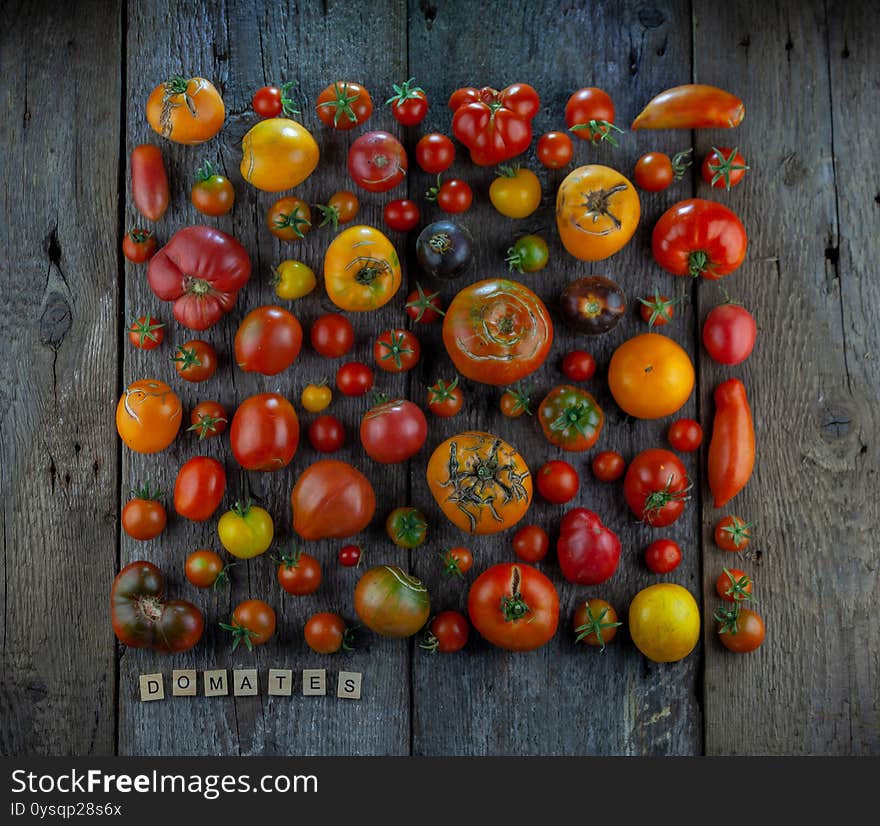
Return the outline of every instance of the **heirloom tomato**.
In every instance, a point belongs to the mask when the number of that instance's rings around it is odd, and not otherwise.
[[[331,402],[332,398],[332,392],[324,379],[318,383],[309,383],[303,390],[301,394],[301,404],[304,409],[311,413],[321,412],[327,408]]]
[[[275,393],[264,393],[247,397],[235,411],[230,428],[230,443],[234,457],[245,470],[273,471],[285,467],[292,461],[297,449],[299,438],[299,422],[295,409],[287,399]]]
[[[622,624],[618,620],[618,616],[615,610],[607,601],[597,598],[592,598],[580,604],[576,610],[573,619],[573,629],[576,635],[575,642],[597,647],[604,651],[606,644],[612,641],[616,635],[618,627]]]
[[[472,583],[468,596],[468,612],[472,624],[487,641],[501,648],[513,651],[527,651],[541,647],[552,638],[558,627],[559,602],[557,590],[549,578],[532,566],[522,563],[501,563],[489,567]]]
[[[444,219],[430,224],[421,231],[416,242],[416,253],[420,266],[427,272],[441,279],[454,279],[465,273],[473,260],[474,238],[466,227],[452,220]]]
[[[701,84],[687,84],[668,89],[651,99],[632,124],[631,129],[672,129],[729,128],[738,126],[745,114],[743,102],[736,96],[719,88]]]
[[[424,626],[430,615],[430,600],[427,590],[420,580],[407,573],[397,566],[381,565],[370,569],[362,575],[355,588],[354,601],[356,613],[365,626],[382,636],[396,638],[411,636]]]
[[[627,306],[625,294],[618,284],[611,279],[603,276],[594,275],[579,278],[565,286],[560,298],[560,309],[565,320],[573,330],[590,335],[602,334],[614,328],[625,314]]]
[[[393,84],[394,95],[386,100],[386,104],[391,105],[391,110],[395,119],[404,126],[413,126],[419,124],[425,119],[428,109],[428,103],[425,91],[420,87],[414,85],[414,77],[399,84]]]
[[[440,209],[449,214],[460,214],[466,212],[471,206],[473,199],[473,191],[468,183],[460,179],[450,179],[441,182],[438,175],[437,185],[429,188],[425,196],[426,201],[436,202]]]
[[[456,295],[447,309],[443,325],[443,342],[450,357],[459,373],[472,380],[495,385],[513,384],[537,370],[544,362],[550,350],[553,338],[552,322],[544,304],[536,294],[520,283],[505,279],[487,279],[467,286]]]
[[[582,140],[588,140],[595,144],[606,142],[617,147],[618,143],[613,133],[622,133],[621,129],[614,125],[615,117],[615,109],[611,97],[604,91],[595,87],[586,87],[578,90],[571,95],[566,104],[565,117],[569,130]]]
[[[386,533],[395,545],[408,549],[413,549],[422,545],[426,539],[428,525],[425,516],[418,509],[411,507],[399,507],[390,512],[385,523]]]
[[[372,407],[365,413],[360,426],[360,436],[365,452],[375,461],[385,464],[396,464],[407,460],[416,454],[422,447],[427,437],[427,422],[421,409],[411,401],[400,399],[380,403]]]
[[[414,334],[406,330],[395,329],[385,331],[378,336],[373,346],[373,356],[376,363],[381,369],[391,373],[399,373],[411,370],[418,362],[422,350],[419,341]]]
[[[290,551],[274,559],[278,563],[277,572],[277,579],[282,588],[286,593],[297,596],[301,596],[315,593],[322,582],[322,573],[320,564],[316,558],[297,549],[293,546]]]
[[[211,550],[201,549],[189,554],[186,560],[184,569],[186,578],[193,586],[201,588],[217,587],[229,581],[227,568],[219,554]]]
[[[175,481],[173,501],[176,512],[185,518],[195,522],[204,522],[211,518],[221,502],[226,488],[226,474],[223,465],[217,460],[211,457],[197,456],[187,461],[179,470]]]
[[[176,75],[153,89],[147,101],[146,108],[147,119],[153,130],[173,142],[190,145],[203,143],[214,137],[221,130],[225,116],[225,107],[220,94],[211,82],[201,77],[186,78]]]
[[[372,115],[373,107],[371,96],[365,87],[358,83],[346,81],[336,81],[323,89],[317,98],[316,109],[318,116],[324,124],[341,131],[347,131],[365,122]]]
[[[604,525],[598,515],[592,511],[582,508],[575,508],[568,511],[560,522],[557,546],[557,556],[562,573],[568,581],[581,585],[593,585],[606,581],[617,571],[621,550],[621,543],[616,533]]]
[[[374,374],[370,367],[360,362],[347,362],[338,369],[336,376],[336,383],[338,388],[345,396],[358,397],[365,395],[372,387],[374,382]]]
[[[190,194],[192,204],[203,214],[210,216],[219,216],[228,213],[234,205],[235,193],[232,183],[223,175],[216,172],[210,163],[206,162],[197,172],[196,179]]]
[[[348,228],[336,236],[327,249],[324,260],[324,278],[327,295],[336,306],[345,311],[369,311],[384,306],[398,291],[402,278],[400,261],[392,242],[377,229],[362,224]]]
[[[136,208],[145,217],[154,222],[158,221],[164,216],[170,201],[169,185],[161,150],[152,144],[143,144],[135,147],[131,155],[131,177],[132,199]]]
[[[415,148],[415,158],[422,170],[430,174],[441,174],[451,166],[455,157],[455,146],[447,136],[437,133],[429,133],[420,138]]]
[[[539,179],[532,171],[525,168],[501,166],[489,189],[490,201],[500,214],[513,219],[521,219],[529,216],[539,207],[541,199],[541,187]]]
[[[278,192],[294,188],[305,180],[316,168],[319,158],[319,148],[309,131],[295,121],[285,118],[271,118],[259,122],[248,131],[242,140],[242,158],[240,169],[243,178],[257,189],[269,192]]]
[[[507,249],[505,260],[510,271],[516,271],[520,273],[533,273],[541,270],[546,267],[549,255],[547,244],[539,235],[527,235],[518,238],[514,244]]]
[[[752,415],[745,388],[740,379],[730,379],[718,385],[714,392],[715,412],[708,454],[708,480],[715,508],[720,508],[742,490],[750,479],[755,463],[755,435]]]
[[[338,358],[348,353],[354,345],[354,330],[350,321],[343,315],[335,313],[321,315],[313,324],[310,331],[310,340],[313,348],[321,355],[328,358]]]
[[[403,182],[407,172],[408,162],[406,152],[402,144],[390,133],[382,131],[367,132],[357,138],[351,146],[348,155],[348,166],[349,174],[357,185],[370,192],[386,192]]]
[[[442,612],[432,619],[428,626],[424,640],[420,643],[420,647],[432,653],[451,653],[461,650],[466,644],[469,636],[470,626],[464,615],[457,611],[450,610]]]
[[[538,411],[538,420],[545,436],[550,443],[566,451],[579,452],[587,450],[595,444],[601,433],[604,422],[604,414],[593,396],[580,388],[570,385],[561,385],[552,389],[540,404]]]
[[[735,653],[747,653],[755,650],[761,646],[765,637],[765,626],[762,618],[758,613],[735,604],[733,608],[727,608],[716,612],[714,616],[718,624],[716,628],[719,639],[726,648]]]
[[[311,616],[306,623],[303,631],[305,641],[311,650],[319,654],[330,654],[335,653],[341,649],[348,651],[353,649],[353,641],[354,629],[346,627],[344,619],[338,614],[331,612],[319,612]]]
[[[655,288],[653,294],[648,297],[640,297],[638,301],[639,305],[638,310],[643,321],[651,328],[663,326],[673,320],[675,305],[683,300],[683,297],[672,299],[665,295],[660,294],[659,289]]]
[[[573,147],[572,142],[568,135],[563,132],[552,132],[543,134],[538,141],[536,148],[536,153],[539,160],[546,168],[555,169],[565,166],[573,159]]]
[[[641,653],[653,662],[677,662],[692,652],[699,640],[700,618],[698,605],[691,593],[681,586],[673,583],[660,583],[648,587],[638,592],[630,604],[628,615],[628,625],[631,638]]]
[[[576,168],[560,183],[556,203],[556,221],[562,243],[570,254],[581,260],[597,261],[607,258],[625,246],[634,234],[640,220],[640,204],[638,195],[631,182],[620,173],[610,167],[593,164]]]
[[[177,347],[171,359],[179,376],[186,381],[194,383],[199,383],[210,378],[215,374],[218,367],[218,358],[215,348],[209,343],[202,340],[190,340]]]
[[[200,441],[204,439],[222,434],[226,429],[228,424],[228,416],[226,410],[219,402],[209,400],[198,403],[190,413],[190,426],[186,431],[197,432]]]
[[[312,540],[327,538],[347,538],[362,531],[370,522],[375,512],[375,492],[369,480],[358,470],[349,464],[338,460],[322,459],[309,466],[299,477],[291,493],[291,502],[293,513],[293,528],[303,539]]]
[[[263,306],[250,311],[241,322],[236,333],[234,343],[235,360],[239,367],[246,372],[254,372],[269,376],[275,375],[290,367],[299,354],[302,343],[302,328],[296,317],[284,308],[276,306]]]
[[[167,513],[162,501],[163,495],[160,490],[153,490],[146,484],[132,491],[133,498],[129,500],[123,508],[121,516],[122,527],[126,534],[139,541],[144,541],[152,539],[160,535],[167,525]]]
[[[507,388],[502,395],[499,402],[500,412],[507,418],[518,418],[525,414],[529,416],[533,415],[531,408],[530,388],[521,382],[516,385]]]
[[[274,609],[265,602],[257,599],[252,599],[241,602],[237,605],[233,612],[231,623],[219,623],[221,628],[231,633],[232,637],[232,650],[235,651],[242,642],[249,652],[256,646],[263,645],[273,636],[276,626],[276,615]]]
[[[516,524],[525,514],[532,500],[532,479],[527,465],[515,448],[494,434],[478,431],[467,431],[448,438],[436,448],[429,460],[426,475],[430,491],[443,512],[459,528],[470,533],[489,534],[504,530]]]
[[[473,555],[469,549],[462,547],[454,547],[441,552],[440,556],[442,561],[444,574],[461,578],[473,567]]]
[[[277,297],[284,300],[295,300],[310,294],[315,288],[317,283],[314,271],[304,263],[294,260],[284,260],[275,269],[272,282]]]
[[[609,388],[618,406],[626,413],[640,419],[652,419],[661,418],[675,413],[686,403],[694,387],[695,375],[693,365],[686,351],[672,339],[655,333],[644,333],[623,342],[615,351],[609,364],[608,373]]]
[[[345,430],[343,424],[335,417],[331,415],[322,415],[313,420],[308,427],[308,438],[313,448],[322,453],[332,453],[338,451],[343,446],[345,439]]]
[[[512,547],[517,558],[524,562],[531,563],[537,562],[545,558],[549,550],[550,542],[549,537],[544,529],[537,525],[526,525],[518,529],[512,538]]]
[[[538,491],[545,500],[554,504],[565,504],[575,497],[578,491],[580,482],[577,472],[573,466],[562,460],[551,460],[540,467],[535,476]]]
[[[665,449],[651,448],[641,452],[629,463],[624,481],[624,496],[633,514],[644,523],[653,527],[665,527],[673,523],[680,517],[692,487],[683,464],[675,454]]]
[[[128,447],[138,453],[157,453],[168,447],[177,435],[182,419],[182,408],[180,400],[166,383],[153,379],[143,379],[130,384],[123,393],[118,403],[116,413],[116,424],[118,433]]]
[[[133,228],[123,237],[122,249],[124,256],[130,261],[137,264],[146,262],[154,255],[158,245],[155,235],[152,231],[139,228]]]
[[[249,559],[262,554],[269,548],[274,536],[274,524],[270,514],[263,508],[252,504],[247,500],[243,502],[236,502],[233,508],[222,515],[218,520],[217,529],[221,543],[230,554],[241,559]]]
[[[433,323],[445,314],[442,299],[438,291],[426,293],[417,282],[416,289],[407,296],[405,307],[407,315],[415,322],[425,324]]]

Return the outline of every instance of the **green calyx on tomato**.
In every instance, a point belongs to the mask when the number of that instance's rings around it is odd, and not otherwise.
[[[441,404],[447,401],[453,400],[455,396],[454,392],[458,385],[460,377],[456,376],[454,380],[448,383],[440,379],[433,385],[428,388],[429,392],[429,404]]]
[[[567,450],[582,451],[590,448],[597,441],[604,422],[604,414],[593,396],[580,388],[569,385],[562,385],[551,390],[539,406],[539,420],[546,438],[553,444]]]
[[[416,322],[421,321],[426,312],[435,313],[441,317],[445,315],[445,311],[439,308],[434,302],[439,296],[439,292],[426,293],[420,284],[416,284],[417,298],[406,303],[405,308],[416,310],[416,316],[412,319]]]
[[[678,152],[672,157],[671,162],[673,173],[673,177],[675,181],[680,181],[683,177],[685,173],[692,163],[691,156],[693,149],[692,147]]]
[[[665,297],[660,294],[659,289],[655,287],[653,295],[649,298],[638,298],[639,303],[650,311],[650,315],[647,321],[649,328],[653,328],[658,321],[665,323],[671,320],[673,315],[673,310],[676,305],[684,301],[684,297],[682,296],[671,299]]]
[[[282,116],[288,118],[294,115],[301,115],[301,111],[296,106],[294,101],[289,95],[289,90],[295,85],[295,81],[289,81],[284,83],[279,87],[280,91],[280,100],[282,107]]]
[[[731,517],[731,523],[721,528],[722,532],[728,536],[733,545],[737,548],[748,543],[752,538],[752,530],[755,524],[745,522],[737,517]]]
[[[220,628],[232,634],[232,651],[236,650],[243,641],[248,651],[253,651],[254,645],[252,639],[259,636],[258,632],[252,630],[243,626],[233,619],[232,624],[222,622],[218,623]]]
[[[132,489],[131,493],[134,498],[150,501],[163,501],[165,494],[158,486],[154,491],[151,487],[149,481],[147,481],[139,487]]]
[[[393,510],[389,515],[386,522],[386,528],[389,536],[395,544],[404,548],[411,549],[421,546],[425,540],[427,532],[427,521],[424,515],[417,509],[410,507],[404,507]]]
[[[200,441],[215,434],[216,428],[219,423],[225,423],[229,420],[225,418],[208,415],[201,415],[198,421],[187,428],[187,432],[197,432]]]
[[[747,171],[751,168],[746,164],[742,164],[736,163],[738,148],[736,147],[730,150],[729,156],[725,158],[723,150],[713,146],[711,151],[719,160],[718,164],[708,163],[708,169],[712,174],[710,185],[713,186],[720,180],[724,181],[725,189],[729,191],[732,185],[731,178],[731,173],[737,171]]]
[[[301,239],[305,237],[305,233],[312,226],[311,222],[308,218],[301,214],[301,208],[297,205],[294,209],[287,213],[281,213],[273,220],[273,227],[278,230],[291,229],[295,236]]]
[[[730,633],[728,634],[738,634],[738,623],[740,616],[741,607],[739,601],[735,601],[732,606],[719,608],[713,614],[714,619],[719,623],[718,632],[720,634]]]
[[[129,333],[138,337],[138,346],[143,348],[145,341],[157,343],[161,342],[155,332],[165,327],[164,323],[159,322],[149,315],[143,317],[134,319],[129,328]],[[138,244],[148,239],[145,238],[139,239],[134,237],[138,230],[133,230],[129,234]]]
[[[724,591],[724,595],[736,603],[746,600],[754,601],[754,598],[751,593],[752,584],[752,580],[746,573],[737,578],[727,567],[723,567],[723,571],[730,583],[729,587]]]
[[[425,94],[424,89],[416,85],[414,77],[409,79],[400,84],[391,84],[395,94],[385,101],[386,105],[394,104],[395,103],[400,104],[407,100],[421,97]]]
[[[215,171],[212,164],[207,160],[201,167],[199,167],[196,173],[195,179],[197,183],[202,183],[211,180],[215,175],[221,176],[217,173]]]
[[[413,348],[407,346],[407,335],[404,331],[396,330],[391,330],[389,333],[389,341],[379,340],[377,345],[382,353],[380,360],[385,361],[391,360],[399,371],[403,369],[403,358],[415,352]]]
[[[354,102],[359,99],[360,93],[348,94],[349,86],[347,82],[343,83],[341,88],[339,82],[335,82],[333,86],[334,99],[317,104],[319,108],[333,109],[333,125],[337,127],[340,117],[344,114],[350,122],[357,123],[358,118],[351,105]]]
[[[179,370],[182,371],[194,366],[200,366],[202,363],[195,348],[188,348],[183,346],[179,346],[175,354],[171,357],[171,361],[180,364]]]
[[[570,131],[576,132],[585,130],[589,132],[590,140],[595,144],[606,142],[615,147],[619,146],[618,140],[614,137],[613,132],[623,134],[623,130],[607,120],[597,120],[593,119],[585,123],[577,123],[570,128]]]
[[[505,389],[504,395],[509,397],[509,403],[507,406],[506,415],[513,418],[517,417],[523,414],[532,416],[530,392],[532,388],[522,382],[519,382],[515,385]]]
[[[436,184],[429,187],[425,193],[425,200],[429,202],[437,202],[442,185],[442,173],[437,175]],[[447,246],[442,249],[438,249],[432,245],[432,248],[441,253],[446,252],[451,244],[451,243],[447,237]]]
[[[288,552],[272,556],[272,561],[278,565],[282,565],[288,569],[298,568],[303,552],[293,544]]]
[[[321,216],[321,218],[317,225],[320,228],[332,223],[334,231],[338,230],[340,215],[340,210],[338,206],[331,204],[327,205],[321,204],[314,204]]]
[[[388,262],[374,258],[368,257],[355,260],[360,266],[355,276],[355,281],[359,284],[366,286],[371,285],[378,278],[391,272],[391,268]]]
[[[672,490],[672,486],[676,483],[671,475],[664,488],[649,493],[645,499],[642,518],[646,524],[652,524],[653,517],[660,514],[666,506],[673,502],[683,502],[690,499],[690,491],[694,484],[685,477],[685,487],[680,490]]]
[[[600,646],[600,653],[604,651],[606,647],[603,633],[604,629],[620,627],[622,622],[603,622],[610,609],[604,607],[596,617],[593,613],[588,601],[585,605],[587,620],[584,624],[580,625],[575,628],[576,636],[575,642],[580,642],[586,638],[594,635],[599,642]]]

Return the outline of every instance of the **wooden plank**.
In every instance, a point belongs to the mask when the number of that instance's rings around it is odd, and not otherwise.
[[[754,170],[734,192],[717,196],[741,215],[750,235],[750,250],[742,269],[725,280],[727,288],[755,312],[760,337],[754,356],[737,368],[723,368],[701,358],[703,409],[709,412],[712,387],[725,378],[736,375],[744,380],[755,412],[758,459],[753,479],[729,509],[759,524],[753,555],[741,566],[754,576],[756,597],[767,626],[767,643],[757,652],[741,658],[727,654],[706,627],[705,717],[708,754],[804,754],[876,751],[880,742],[877,720],[877,629],[870,619],[878,594],[877,549],[868,532],[876,522],[876,456],[869,451],[870,433],[876,433],[876,365],[867,354],[876,353],[877,333],[862,315],[878,297],[870,262],[877,251],[876,233],[864,224],[877,184],[855,168],[866,151],[870,132],[860,112],[877,112],[876,47],[870,39],[872,21],[853,16],[835,22],[834,87],[829,89],[826,8],[822,2],[802,3],[793,14],[784,5],[695,3],[695,80],[730,85],[745,101],[747,116],[735,133],[700,132],[697,145],[701,156],[718,140],[740,146]],[[704,593],[709,606],[715,577],[731,559],[713,546],[710,530],[720,515],[707,500],[703,509]],[[700,289],[700,318],[720,299],[712,289]],[[843,41],[858,45],[862,60],[843,63]],[[828,101],[835,107],[833,133]],[[834,162],[838,140],[843,153]]]
[[[115,567],[117,519],[117,452],[112,416],[116,396],[117,356],[117,176],[119,105],[120,15],[116,4],[79,2],[59,7],[42,4],[3,8],[0,30],[0,174],[4,183],[0,204],[0,278],[5,305],[0,322],[0,471],[2,548],[0,599],[0,637],[0,754],[110,754],[114,748],[115,666],[114,638],[107,619],[107,598]]]
[[[173,384],[188,410],[199,398],[216,397],[231,410],[248,395],[273,389],[290,397],[298,408],[301,389],[309,382],[335,373],[338,364],[320,358],[307,346],[292,369],[272,379],[242,373],[229,362],[236,325],[248,310],[276,300],[269,281],[272,267],[286,257],[304,260],[318,272],[333,230],[315,230],[301,243],[286,246],[269,235],[264,215],[277,196],[257,192],[243,182],[238,172],[241,137],[257,119],[249,110],[252,93],[267,82],[296,81],[304,112],[302,119],[318,140],[323,154],[319,172],[296,190],[311,203],[324,203],[338,189],[351,188],[345,165],[347,149],[357,133],[334,133],[320,125],[312,107],[320,89],[335,78],[365,81],[374,92],[375,111],[367,128],[395,130],[382,93],[405,74],[404,13],[398,1],[371,4],[369,15],[353,15],[348,4],[200,2],[181,3],[161,2],[131,6],[128,29],[128,77],[127,149],[146,139],[160,143],[168,161],[173,193],[172,208],[158,229],[165,240],[181,225],[209,222],[233,233],[250,251],[255,272],[233,315],[206,334],[224,358],[220,373],[203,386],[182,386],[167,361],[168,348],[147,355],[127,350],[123,376],[128,381],[150,371]],[[315,596],[296,598],[282,595],[268,554],[234,569],[231,591],[217,595],[196,593],[184,580],[182,566],[186,553],[198,547],[219,547],[213,521],[200,525],[186,524],[172,516],[169,532],[145,552],[168,573],[171,590],[202,605],[208,616],[205,643],[186,655],[166,659],[145,651],[126,651],[121,661],[119,752],[126,754],[283,754],[405,754],[409,742],[409,690],[407,645],[373,638],[365,642],[369,655],[357,651],[343,662],[309,652],[302,638],[302,628],[312,611],[336,610],[355,621],[351,596],[358,572],[336,564],[337,542],[310,543],[309,549],[323,564],[325,583]],[[341,667],[364,672],[371,689],[360,703],[343,703],[334,698],[282,697],[192,698],[188,715],[176,703],[135,703],[133,674],[160,667],[168,670],[172,667],[257,667],[262,675],[270,668]],[[218,84],[227,105],[228,120],[220,136],[198,148],[175,147],[154,135],[144,120],[142,106],[152,86],[176,71],[202,73]],[[183,436],[161,457],[123,456],[123,488],[146,475],[170,488],[179,464],[201,450],[225,462],[230,481],[229,504],[242,489],[226,436],[200,447]],[[279,630],[274,641],[250,655],[241,649],[232,657],[216,627],[238,601],[250,597],[266,598],[277,609]],[[304,435],[310,417],[302,414],[303,435],[293,465],[277,474],[249,474],[251,492],[276,518],[277,550],[291,535],[290,490],[297,475],[318,457]],[[331,409],[348,427],[348,444],[338,456],[361,465],[383,491],[382,501],[406,500],[407,468],[386,469],[364,461],[356,432],[369,400],[336,398]],[[187,200],[191,176],[204,159],[219,162],[236,187],[237,202],[232,215],[214,221],[197,215]],[[170,321],[170,342],[182,343],[187,335],[150,294],[138,269],[127,269],[126,308],[142,307]],[[397,302],[381,312],[353,320],[358,335],[353,357],[369,361],[373,335],[403,315]],[[307,328],[315,317],[333,308],[321,290],[289,307]],[[380,226],[382,197],[364,195],[359,220]],[[386,513],[380,509],[374,525],[362,538],[367,546],[389,546],[380,525]],[[404,393],[405,379],[380,377],[376,388],[388,393]],[[125,562],[145,553],[124,539],[121,554]],[[132,207],[126,203],[126,224],[137,220]],[[370,563],[384,561],[368,550]]]
[[[477,202],[462,219],[477,240],[477,263],[470,277],[440,287],[447,302],[464,283],[507,273],[503,252],[519,235],[538,231],[550,243],[550,265],[539,274],[521,276],[549,305],[558,333],[550,361],[533,378],[536,404],[551,387],[564,381],[558,366],[562,354],[576,347],[592,351],[600,367],[590,386],[609,417],[598,446],[586,455],[563,454],[546,443],[532,419],[504,420],[498,411],[499,390],[464,382],[468,408],[454,420],[432,422],[428,450],[453,433],[472,428],[494,431],[518,447],[533,471],[550,458],[565,458],[577,467],[583,483],[575,504],[595,509],[620,535],[625,549],[618,573],[604,585],[588,589],[565,583],[552,553],[541,566],[559,586],[562,610],[560,634],[544,648],[531,654],[507,654],[476,639],[462,655],[430,657],[419,650],[414,658],[414,754],[690,754],[700,751],[702,739],[697,691],[699,652],[677,665],[655,665],[644,661],[624,635],[603,654],[575,649],[569,623],[577,603],[590,596],[606,596],[624,617],[632,595],[657,579],[641,563],[642,549],[661,533],[633,523],[617,485],[607,486],[593,480],[588,462],[599,449],[617,449],[629,460],[642,448],[663,444],[667,422],[627,422],[610,399],[604,373],[614,347],[645,328],[633,311],[608,335],[589,340],[565,330],[557,312],[558,296],[566,283],[590,272],[612,276],[623,286],[631,304],[661,283],[677,296],[691,285],[661,278],[650,262],[650,231],[655,219],[674,199],[691,195],[689,182],[663,194],[643,197],[643,221],[632,243],[614,257],[591,267],[569,256],[559,242],[554,219],[555,192],[566,171],[548,173],[529,153],[525,162],[542,180],[544,196],[539,212],[517,223],[495,214],[486,194],[494,171],[474,168],[461,149],[453,170],[472,184]],[[464,2],[420,3],[410,2],[410,73],[429,88],[432,106],[423,130],[449,132],[451,115],[444,104],[458,85],[504,85],[517,81],[531,82],[542,95],[542,107],[535,121],[535,134],[566,127],[562,111],[570,93],[583,86],[599,85],[617,102],[617,121],[626,126],[653,93],[690,79],[691,53],[689,4],[668,1],[649,8],[637,3],[572,4],[564,8],[555,3],[506,4],[494,14],[505,32],[524,32],[520,40],[487,35],[486,23]],[[436,552],[453,544],[469,544],[476,557],[474,574],[496,562],[515,559],[510,546],[513,531],[475,540],[453,528],[439,512],[425,486],[423,466],[413,463],[413,503],[427,512],[432,528],[431,547],[414,556],[416,572],[429,586],[436,610],[466,607],[467,586],[441,578]],[[688,146],[688,134],[625,134],[617,151],[576,141],[575,165],[593,162],[610,164],[630,174],[637,156],[651,148],[670,152]],[[683,518],[665,533],[682,543],[685,562],[669,578],[699,593],[697,507],[690,505]],[[416,399],[426,383],[452,376],[452,369],[435,329],[424,332],[425,354]],[[537,497],[526,519],[542,525],[553,535],[564,507],[547,505]],[[695,321],[687,306],[674,324],[663,329],[693,353]],[[411,176],[411,192],[420,196],[430,181],[418,171]],[[439,216],[437,209],[425,208],[424,223]],[[435,61],[442,54],[445,69],[439,81]],[[690,473],[697,473],[695,458],[685,458]],[[693,398],[681,415],[695,414]]]

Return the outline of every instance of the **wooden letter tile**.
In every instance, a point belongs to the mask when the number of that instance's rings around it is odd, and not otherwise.
[[[258,692],[258,677],[256,669],[235,669],[233,672],[233,690],[234,696],[255,696]]]
[[[303,669],[303,696],[321,696],[326,694],[326,669]]]
[[[337,697],[342,698],[359,700],[361,697],[362,673],[358,672],[354,672],[340,671],[338,677]]]
[[[197,672],[193,669],[176,669],[172,671],[172,696],[195,696],[197,693]]]
[[[291,669],[269,669],[268,676],[268,696],[291,696],[293,687],[293,673]]]
[[[206,670],[204,673],[204,695],[208,697],[219,696],[227,696],[229,692],[228,687],[227,671],[223,668],[218,670]]]
[[[140,696],[142,702],[158,700],[165,700],[163,675],[159,673],[143,674],[139,676]]]

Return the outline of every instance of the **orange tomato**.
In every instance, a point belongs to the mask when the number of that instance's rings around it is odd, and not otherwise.
[[[259,122],[248,131],[242,140],[242,158],[240,169],[243,178],[259,190],[277,192],[293,188],[303,182],[316,169],[320,154],[318,146],[310,132],[303,126],[295,121],[284,118],[270,118]]]
[[[628,414],[641,419],[655,419],[673,414],[683,406],[693,390],[695,378],[694,367],[686,351],[672,339],[655,333],[645,333],[623,342],[615,351],[609,364],[608,377],[609,387],[618,406]]]
[[[576,168],[561,183],[557,194],[556,209],[557,227],[563,244],[568,252],[578,259],[594,261],[605,259],[621,249],[632,238],[640,218],[640,204],[638,194],[630,181],[619,172],[609,167],[593,164]]]
[[[116,412],[116,424],[118,433],[128,447],[138,453],[155,453],[163,450],[172,443],[178,432],[182,419],[182,409],[180,400],[167,384],[155,379],[144,379],[131,383],[123,393],[119,401]]]
[[[380,230],[364,225],[358,225],[345,230],[335,237],[327,249],[324,260],[324,278],[327,295],[336,306],[346,311],[369,311],[384,306],[398,291],[402,278],[399,258],[391,241]]]
[[[532,498],[532,481],[530,472],[523,458],[513,446],[493,434],[480,431],[467,431],[451,437],[438,446],[429,460],[426,474],[430,491],[443,512],[456,526],[469,533],[490,534],[504,530],[516,524],[525,515]]]
[[[219,92],[210,81],[200,77],[186,78],[176,75],[155,88],[151,93],[146,104],[146,113],[149,124],[155,131],[173,142],[190,145],[200,144],[211,139],[221,130],[225,117],[225,107]]]

